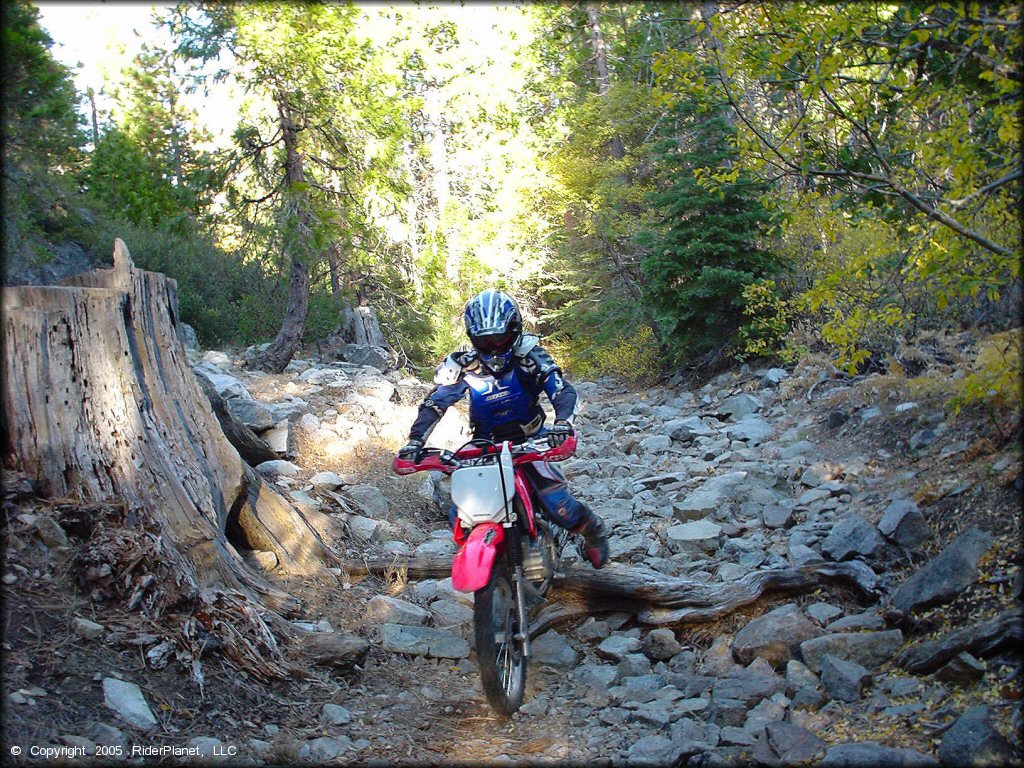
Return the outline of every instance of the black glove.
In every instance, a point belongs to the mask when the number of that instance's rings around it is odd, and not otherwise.
[[[546,431],[546,436],[551,447],[557,447],[565,443],[568,438],[574,435],[574,430],[572,426],[568,421],[562,420],[556,420],[552,426]]]
[[[405,460],[410,460],[417,464],[424,445],[424,441],[416,439],[410,439],[407,445],[401,448],[398,453],[398,458]]]

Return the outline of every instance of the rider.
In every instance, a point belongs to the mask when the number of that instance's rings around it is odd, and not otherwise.
[[[448,408],[469,392],[471,425],[475,436],[495,441],[520,440],[537,435],[545,436],[552,447],[560,445],[575,433],[572,422],[577,403],[577,393],[548,353],[540,346],[538,336],[523,333],[521,314],[514,300],[504,292],[488,289],[471,299],[465,307],[465,325],[473,350],[452,352],[438,368],[434,380],[437,385],[423,401],[410,432],[409,441],[399,452],[400,458],[417,460],[429,434]],[[609,551],[603,520],[587,506],[569,494],[565,477],[557,467],[545,462],[533,462],[524,466],[526,476],[536,490],[543,509],[550,520],[573,533],[583,536],[587,558],[595,568],[600,568],[608,561]],[[554,425],[544,429],[545,414],[538,401],[542,391],[548,396],[555,413]],[[455,508],[449,512],[450,524],[455,525]]]

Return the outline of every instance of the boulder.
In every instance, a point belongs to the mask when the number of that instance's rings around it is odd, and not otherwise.
[[[158,723],[140,689],[136,684],[108,677],[103,679],[104,703],[122,721],[136,728],[146,731],[156,728]]]
[[[759,765],[779,766],[784,765],[810,764],[818,760],[828,745],[809,730],[789,722],[775,721],[766,724],[754,747],[754,758]]]
[[[397,363],[397,354],[381,346],[366,344],[345,344],[340,346],[337,353],[339,358],[345,361],[356,365],[373,367],[383,371],[393,370]]]
[[[893,594],[893,603],[898,609],[907,613],[934,605],[948,602],[977,580],[978,563],[993,542],[992,534],[973,526],[958,537],[941,553],[911,575]]]
[[[674,506],[677,516],[686,519],[692,519],[717,510],[737,495],[743,482],[747,476],[747,472],[742,470],[715,476],[708,479],[697,489],[689,494],[682,502],[678,502]]]
[[[836,633],[806,640],[800,644],[800,651],[804,662],[813,672],[820,672],[822,662],[828,654],[844,660],[855,661],[870,670],[876,668],[892,657],[899,649],[903,641],[903,635],[899,629],[875,632]]]
[[[871,675],[863,666],[855,662],[841,659],[831,655],[825,655],[821,662],[821,681],[831,698],[846,702],[853,702],[859,700],[864,689],[871,681]]]
[[[941,682],[963,687],[969,687],[978,683],[984,676],[986,669],[985,664],[967,652],[961,652],[935,672],[935,680]]]
[[[758,657],[762,658],[775,668],[780,668],[793,657],[802,642],[823,634],[821,629],[811,622],[795,604],[789,604],[776,609],[749,622],[736,634],[732,648],[734,657],[742,664],[747,664]]]
[[[932,757],[908,748],[899,748],[889,747],[873,741],[840,744],[828,748],[818,765],[822,768],[873,768],[878,765],[895,768],[929,768],[938,764]]]
[[[384,624],[381,628],[382,639],[381,646],[385,651],[437,658],[449,658],[456,659],[467,658],[469,654],[469,646],[465,639],[448,631],[425,627],[414,627],[395,624]]]
[[[625,656],[640,650],[642,644],[639,638],[617,633],[611,635],[600,643],[597,648],[597,652],[598,656],[615,661],[619,661]]]
[[[669,628],[659,628],[652,630],[645,635],[642,642],[642,650],[647,657],[655,661],[671,659],[683,649],[676,638],[673,630]]]
[[[367,485],[356,485],[345,489],[344,494],[355,503],[359,510],[371,518],[375,519],[386,515],[390,509],[390,504],[386,496],[375,486]]]
[[[836,561],[848,560],[856,556],[873,557],[879,552],[884,542],[876,527],[856,513],[849,513],[833,525],[821,548],[823,553]]]
[[[230,400],[234,398],[240,398],[249,400],[253,399],[251,395],[240,380],[223,372],[220,368],[209,363],[203,362],[193,368],[194,374],[204,376],[210,383],[220,396],[226,400]]]
[[[352,721],[352,716],[349,710],[343,706],[331,703],[326,703],[322,709],[322,720],[324,724],[329,726],[346,725]]]
[[[579,654],[565,639],[562,635],[552,629],[535,638],[531,643],[531,656],[532,660],[544,665],[555,668],[566,669],[574,667],[578,660]]]
[[[761,411],[764,407],[763,402],[754,396],[744,393],[740,393],[724,400],[718,407],[718,412],[731,418],[735,421],[739,421],[750,415]]]
[[[731,440],[737,440],[746,442],[750,445],[757,445],[767,439],[773,433],[773,429],[768,421],[758,416],[752,414],[745,417],[727,428],[726,433]]]
[[[938,750],[939,763],[943,766],[1006,765],[1020,765],[1022,757],[1019,751],[994,728],[990,721],[989,708],[983,704],[967,709],[944,734]]]
[[[916,548],[930,537],[931,533],[923,515],[915,503],[909,498],[896,499],[888,505],[878,526],[882,534],[904,547],[910,549]]]
[[[426,610],[410,602],[389,596],[383,595],[377,595],[370,599],[367,604],[365,614],[367,619],[379,624],[388,623],[416,626],[426,625],[429,615]]]
[[[717,549],[722,533],[722,527],[707,518],[669,527],[666,532],[669,541],[681,546],[685,551],[694,549],[710,551]]]
[[[256,433],[265,432],[273,427],[275,423],[275,416],[272,410],[262,403],[255,400],[235,397],[225,400],[225,405],[232,416]]]
[[[699,417],[693,416],[684,418],[671,420],[662,424],[662,433],[677,441],[686,442],[698,436],[711,436],[716,433]]]

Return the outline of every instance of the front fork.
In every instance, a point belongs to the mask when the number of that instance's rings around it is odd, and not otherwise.
[[[526,581],[523,569],[523,559],[521,534],[514,523],[510,523],[505,526],[509,560],[513,568],[513,579],[519,630],[514,636],[515,640],[521,644],[523,657],[528,659],[531,653],[526,598]]]

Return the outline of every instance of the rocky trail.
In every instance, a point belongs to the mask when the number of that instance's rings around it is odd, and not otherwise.
[[[237,418],[259,434],[278,457],[256,468],[294,502],[339,558],[330,588],[282,575],[275,555],[246,540],[234,541],[243,557],[303,603],[294,625],[310,636],[299,657],[309,676],[267,681],[239,669],[209,648],[200,669],[177,660],[175,647],[130,606],[106,599],[80,570],[69,503],[35,498],[13,478],[5,482],[4,744],[30,763],[74,752],[138,762],[207,759],[214,763],[502,764],[821,765],[960,765],[978,756],[1007,765],[1020,759],[1021,629],[1020,454],[1018,445],[997,443],[983,420],[945,420],[939,401],[911,394],[905,380],[888,374],[849,379],[811,358],[790,371],[737,369],[692,392],[670,384],[630,391],[609,380],[576,383],[583,402],[578,455],[564,466],[575,492],[599,511],[611,528],[611,568],[717,584],[738,583],[752,573],[827,561],[863,563],[875,585],[871,593],[825,579],[814,590],[769,591],[718,617],[655,616],[597,610],[554,625],[535,638],[525,707],[508,721],[493,715],[483,697],[472,652],[471,596],[455,592],[447,578],[412,578],[407,558],[435,562],[455,552],[445,521],[446,483],[440,476],[393,477],[388,466],[429,386],[405,376],[349,363],[294,361],[283,375],[255,374],[226,354],[210,352],[192,359]],[[467,438],[465,413],[452,410],[433,434],[430,443],[454,449]],[[330,642],[342,630],[364,637],[370,647],[355,665]],[[394,564],[384,570],[357,567],[384,559]],[[112,514],[98,507],[83,516]]]

